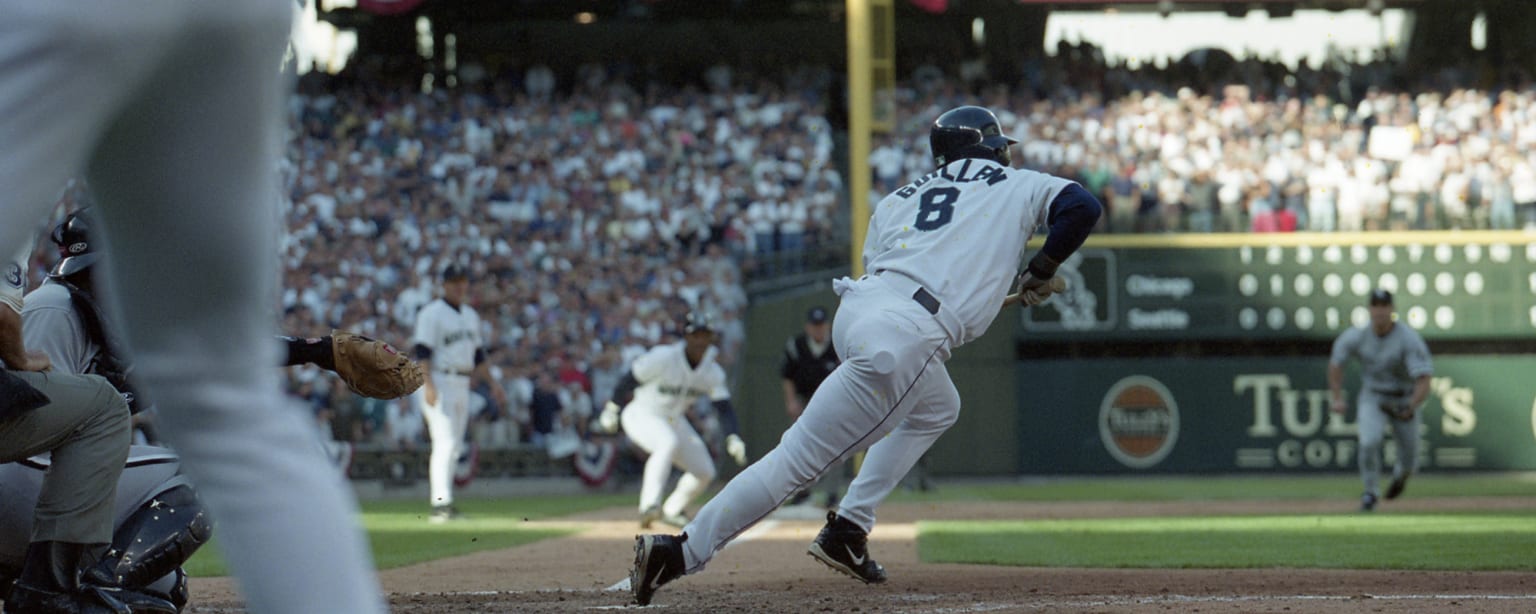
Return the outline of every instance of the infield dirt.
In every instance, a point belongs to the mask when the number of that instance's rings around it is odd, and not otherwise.
[[[921,519],[1025,519],[1135,516],[1334,513],[1348,510],[1352,501],[1342,501],[1114,503],[997,503],[889,504],[880,509],[880,523],[871,537],[870,551],[888,570],[891,580],[883,585],[864,585],[827,569],[806,555],[806,548],[823,523],[811,509],[776,515],[720,554],[704,572],[681,579],[661,589],[648,609],[687,612],[1184,612],[1536,612],[1536,572],[1439,572],[1289,569],[1153,569],[1149,570],[1026,568],[918,563],[914,522]],[[560,612],[633,607],[629,591],[611,589],[628,575],[637,528],[631,509],[612,509],[529,524],[580,529],[573,536],[382,571],[380,577],[395,613]],[[1512,498],[1405,499],[1384,510],[1423,511],[1451,509],[1536,509],[1536,499]],[[194,613],[244,612],[232,582],[226,578],[194,578],[191,585]]]

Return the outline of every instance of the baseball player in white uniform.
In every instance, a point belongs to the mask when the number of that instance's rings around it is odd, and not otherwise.
[[[455,464],[464,447],[464,438],[469,419],[471,385],[475,378],[489,380],[481,334],[481,321],[474,308],[465,302],[468,291],[468,271],[460,265],[450,263],[442,272],[442,296],[426,305],[418,314],[412,339],[413,353],[425,372],[425,381],[417,396],[432,444],[428,473],[432,510],[429,520],[436,524],[462,517],[454,504],[453,492]],[[504,392],[492,382],[490,388],[500,403],[505,404]]]
[[[726,451],[738,464],[745,465],[747,448],[738,433],[738,422],[730,400],[724,371],[716,361],[716,329],[709,317],[699,312],[687,314],[682,342],[658,346],[637,357],[619,383],[599,418],[599,427],[611,434],[621,425],[629,439],[648,453],[639,500],[640,526],[647,529],[657,520],[680,528],[688,523],[684,510],[715,477],[716,469],[708,448],[688,419],[687,412],[700,397],[710,399],[726,434]],[[685,471],[671,495],[661,500],[674,465]]]
[[[1392,480],[1385,494],[1387,500],[1401,496],[1408,479],[1417,469],[1421,417],[1418,412],[1429,393],[1433,369],[1431,356],[1421,336],[1410,327],[1393,319],[1393,295],[1383,288],[1372,291],[1369,300],[1370,322],[1365,326],[1351,328],[1340,334],[1333,345],[1328,368],[1328,377],[1332,411],[1341,415],[1348,410],[1342,387],[1344,363],[1358,358],[1362,367],[1361,386],[1357,396],[1358,464],[1364,487],[1360,511],[1372,512],[1378,501],[1383,442],[1386,428],[1390,425],[1398,447]]]
[[[0,137],[9,153],[0,160],[0,254],[13,254],[68,178],[86,176],[96,196],[113,263],[107,312],[119,313],[138,379],[157,403],[161,433],[177,452],[219,527],[221,546],[251,612],[381,612],[385,609],[351,490],[312,443],[312,417],[306,409],[284,398],[275,369],[279,347],[274,341],[278,226],[276,165],[281,155],[281,120],[287,79],[278,69],[292,27],[293,0],[253,0],[231,3],[87,0],[66,3],[0,0]]]
[[[929,132],[936,169],[882,199],[873,210],[863,254],[867,276],[833,282],[841,301],[833,321],[833,339],[843,361],[813,394],[802,415],[786,432],[778,446],[728,483],[678,535],[644,535],[637,537],[630,587],[638,604],[647,605],[658,587],[681,576],[700,571],[721,548],[835,464],[861,450],[869,450],[859,474],[808,550],[816,559],[865,583],[884,582],[885,570],[869,556],[866,537],[875,524],[875,508],[938,437],[957,419],[961,400],[943,364],[953,349],[982,335],[1001,310],[1011,283],[1018,279],[1022,304],[1038,304],[1059,288],[1051,280],[1059,263],[1077,251],[1099,218],[1102,207],[1082,186],[1050,175],[1010,167],[1012,139],[1003,135],[996,117],[988,109],[967,106],[940,114]],[[1040,224],[1050,225],[1049,236],[1022,276],[1016,273],[1029,237]]]

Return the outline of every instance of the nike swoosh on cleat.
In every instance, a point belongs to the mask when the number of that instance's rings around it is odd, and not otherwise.
[[[851,549],[852,548],[845,545],[845,549],[848,553],[854,565],[859,566],[863,565],[866,557],[856,556]]]

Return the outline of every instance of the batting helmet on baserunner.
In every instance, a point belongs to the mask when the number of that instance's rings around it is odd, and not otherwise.
[[[996,161],[1005,166],[1011,166],[1010,146],[1019,142],[1004,135],[997,117],[988,109],[976,106],[961,106],[945,112],[936,119],[930,131],[930,144],[935,163],[941,167],[954,160],[966,158],[976,158]]]

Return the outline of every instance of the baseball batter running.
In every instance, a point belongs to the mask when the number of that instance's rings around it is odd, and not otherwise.
[[[1348,410],[1342,387],[1344,363],[1357,358],[1361,366],[1361,387],[1357,396],[1358,464],[1364,487],[1360,509],[1365,512],[1373,511],[1378,501],[1383,442],[1386,428],[1390,425],[1397,444],[1397,453],[1391,482],[1385,493],[1385,499],[1395,499],[1403,493],[1408,479],[1417,469],[1421,417],[1418,412],[1429,392],[1433,368],[1431,356],[1421,336],[1406,324],[1395,321],[1392,293],[1378,288],[1369,295],[1370,323],[1346,330],[1334,341],[1328,368],[1328,377],[1332,412],[1342,414]]]
[[[481,334],[481,321],[474,308],[465,302],[468,291],[468,271],[460,265],[450,263],[442,271],[442,296],[426,305],[418,314],[412,339],[413,351],[426,374],[425,381],[418,398],[432,444],[428,473],[432,509],[429,522],[440,523],[460,518],[461,514],[453,504],[454,468],[464,445],[465,432],[468,424],[471,385],[474,379],[490,380]],[[507,403],[501,388],[492,381],[489,387],[503,407]]]
[[[683,342],[657,346],[634,360],[599,417],[599,428],[614,433],[621,424],[629,439],[649,454],[645,466],[639,502],[640,528],[648,528],[657,520],[680,528],[688,523],[684,510],[717,475],[709,449],[688,420],[687,411],[699,398],[710,398],[726,435],[726,452],[739,464],[746,464],[746,447],[738,432],[738,422],[729,397],[724,371],[716,361],[716,328],[708,316],[697,312],[686,315]],[[685,471],[671,495],[661,500],[674,465]]]
[[[808,550],[817,560],[864,583],[885,582],[886,572],[867,551],[867,536],[876,523],[875,509],[930,445],[957,419],[961,401],[944,365],[952,350],[982,335],[1003,307],[1011,282],[1019,281],[1018,303],[1034,306],[1061,289],[1052,279],[1058,266],[1081,246],[1100,216],[1102,205],[1079,185],[1061,178],[1010,166],[1012,139],[1005,136],[991,110],[967,105],[942,113],[930,128],[930,143],[936,168],[881,200],[873,211],[863,252],[866,276],[833,282],[841,301],[833,320],[833,339],[842,361],[811,397],[801,417],[788,429],[775,449],[730,481],[678,535],[637,536],[630,584],[637,603],[649,604],[657,588],[686,574],[697,573],[725,545],[838,462],[859,451],[869,450],[860,472]],[[1016,273],[1030,235],[1041,224],[1049,225],[1049,235],[1022,275]]]

